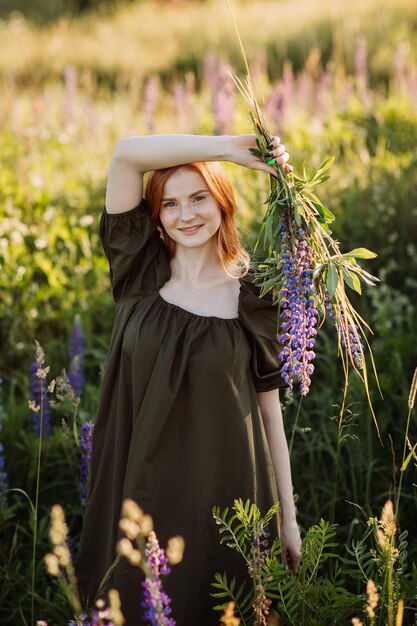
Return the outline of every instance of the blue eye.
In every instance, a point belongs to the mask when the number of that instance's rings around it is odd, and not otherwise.
[[[173,208],[175,206],[175,202],[171,201],[164,203],[163,206],[165,208]]]
[[[205,196],[197,196],[196,195],[195,200],[204,200],[205,198]]]

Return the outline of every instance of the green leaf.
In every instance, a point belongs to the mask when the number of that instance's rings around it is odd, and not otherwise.
[[[401,467],[401,471],[403,472],[406,470],[409,463],[417,446],[417,443],[416,443],[411,450],[408,455]]]
[[[249,151],[255,156],[261,158],[263,158],[263,154],[262,154],[261,150],[254,148],[250,148]]]
[[[358,258],[368,259],[377,257],[377,254],[365,248],[358,248],[344,254],[343,256],[350,256]]]
[[[353,272],[350,271],[343,267],[342,268],[342,269],[344,276],[346,282],[349,286],[351,288],[360,294],[362,293],[361,288],[359,277]]]
[[[323,269],[323,264],[321,263],[314,267],[312,275],[313,279],[317,278],[322,271]]]
[[[327,274],[326,281],[326,285],[329,292],[331,299],[334,295],[337,287],[338,281],[339,278],[338,273],[334,265],[330,262]]]
[[[312,203],[318,212],[321,217],[324,218],[327,223],[331,223],[335,220],[335,216],[328,208],[324,206],[320,203],[315,201],[312,201]]]
[[[334,157],[329,157],[316,172],[311,180],[311,182],[312,182],[323,176],[330,168],[334,161]]]
[[[294,213],[294,217],[296,222],[298,226],[301,226],[301,218],[297,205],[295,204],[293,208]]]

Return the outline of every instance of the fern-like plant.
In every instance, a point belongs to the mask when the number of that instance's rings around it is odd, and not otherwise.
[[[284,624],[295,626],[323,626],[327,624],[343,623],[358,603],[357,598],[345,589],[342,569],[338,562],[339,557],[335,550],[338,544],[334,540],[337,526],[323,520],[309,529],[302,543],[302,564],[299,575],[294,575],[281,561],[281,540],[277,537],[268,543],[267,526],[280,507],[276,503],[263,517],[256,505],[236,499],[231,511],[227,508],[221,512],[219,507],[214,507],[213,514],[221,535],[221,542],[238,551],[246,562],[250,581],[239,581],[230,573],[217,573],[212,584],[217,590],[212,596],[224,600],[214,609],[223,610],[230,601],[234,601],[242,626],[259,626],[267,623],[266,619],[273,604],[280,613]]]

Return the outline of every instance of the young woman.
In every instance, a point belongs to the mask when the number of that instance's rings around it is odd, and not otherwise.
[[[286,386],[280,375],[277,312],[270,294],[259,299],[259,287],[253,283],[255,271],[235,229],[235,202],[231,186],[219,161],[226,161],[275,174],[275,170],[249,151],[256,146],[255,135],[225,136],[162,135],[124,138],[117,142],[110,166],[105,205],[100,224],[100,235],[109,264],[115,307],[114,324],[102,384],[94,434],[89,491],[76,569],[83,598],[92,602],[102,578],[114,560],[122,500],[132,498],[151,517],[162,548],[174,534],[185,538],[184,561],[173,567],[163,586],[172,600],[172,614],[178,626],[211,626],[218,623],[210,594],[216,570],[244,579],[247,574],[243,558],[221,543],[212,514],[212,506],[231,507],[237,497],[257,503],[263,513],[279,498],[281,509],[279,521],[284,559],[295,573],[300,563],[300,541],[293,498],[290,465],[279,400],[279,388]],[[142,625],[141,588],[142,573],[123,558],[114,567],[107,585],[120,591],[127,626]],[[276,136],[268,156],[288,169],[288,155]],[[142,178],[151,171],[144,194]]]

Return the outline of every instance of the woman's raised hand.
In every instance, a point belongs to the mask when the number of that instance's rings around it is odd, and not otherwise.
[[[272,165],[268,165],[267,161],[274,160],[277,165],[283,165],[287,172],[291,172],[293,168],[288,164],[289,156],[285,149],[285,145],[280,143],[280,138],[276,136],[273,137],[271,143],[268,147],[268,151],[265,155],[265,159],[254,156],[249,150],[257,147],[256,138],[255,134],[247,135],[239,135],[232,138],[232,145],[230,161],[243,166],[253,169],[257,169],[276,176],[276,170]]]

